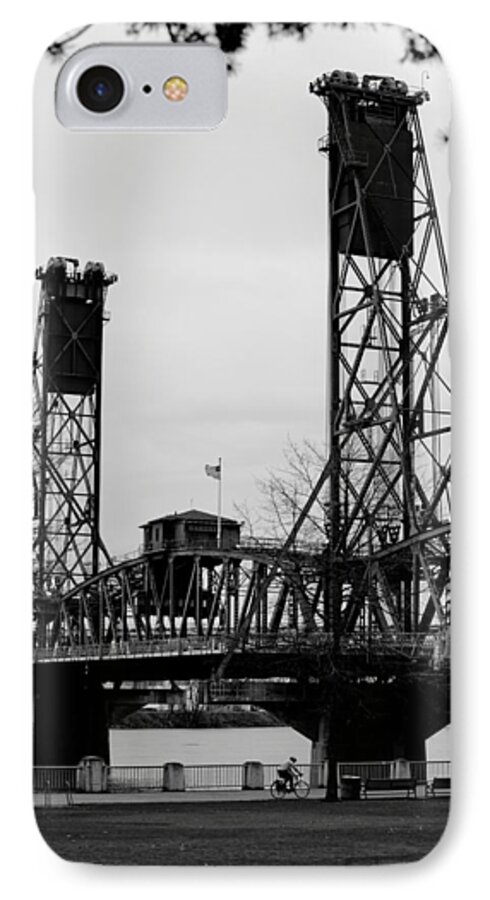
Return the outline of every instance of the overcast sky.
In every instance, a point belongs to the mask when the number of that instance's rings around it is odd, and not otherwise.
[[[448,202],[448,150],[440,135],[449,127],[449,88],[442,63],[401,64],[405,44],[397,28],[359,26],[345,31],[318,26],[304,43],[289,37],[269,42],[261,30],[252,36],[229,83],[229,111],[225,122],[214,132],[179,135],[99,135],[66,133],[53,117],[52,88],[60,64],[46,58],[37,74],[36,131],[37,264],[42,265],[54,254],[101,261],[120,278],[107,299],[112,321],[105,328],[102,473],[102,535],[111,552],[119,555],[136,547],[141,537],[137,526],[150,518],[193,506],[214,512],[216,505],[216,482],[205,475],[203,465],[224,459],[224,513],[234,515],[234,504],[258,505],[256,479],[280,465],[287,437],[322,444],[325,430],[325,192],[326,164],[315,148],[326,127],[325,109],[307,90],[310,79],[336,68],[393,75],[419,87],[424,69],[432,100],[420,109],[439,209],[445,226]],[[124,39],[124,31],[96,27],[83,40]]]

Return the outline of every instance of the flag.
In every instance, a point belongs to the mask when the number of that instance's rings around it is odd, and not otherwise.
[[[218,465],[205,465],[205,471],[206,475],[216,479],[221,479],[221,467],[218,463]]]

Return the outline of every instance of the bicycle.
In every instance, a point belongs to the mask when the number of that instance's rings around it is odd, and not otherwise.
[[[293,779],[292,787],[288,787],[285,781],[281,777],[277,777],[272,783],[270,787],[271,796],[275,799],[282,799],[293,793],[298,799],[306,799],[310,792],[310,785],[302,778],[301,773]]]

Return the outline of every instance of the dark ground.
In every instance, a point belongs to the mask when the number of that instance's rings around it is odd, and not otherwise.
[[[240,865],[367,865],[418,861],[433,849],[443,833],[448,815],[449,801],[440,798],[428,800],[370,800],[329,803],[319,800],[225,802],[215,801],[206,802],[111,804],[35,810],[38,826],[48,845],[64,860],[115,865],[221,866]]]

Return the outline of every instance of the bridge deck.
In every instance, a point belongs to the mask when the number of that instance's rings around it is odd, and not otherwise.
[[[331,654],[335,651],[333,635],[319,632],[303,635],[267,634],[249,634],[243,642],[237,644],[227,635],[179,637],[145,641],[135,640],[104,644],[58,645],[52,648],[35,648],[34,653],[35,662],[73,661],[92,660],[110,660],[134,658],[189,656],[210,656],[221,657],[232,648],[236,654],[247,653],[284,656],[289,655]],[[378,634],[368,639],[351,634],[341,638],[335,652],[344,657],[423,659],[432,661],[435,666],[449,657],[448,637],[442,634],[417,634],[388,635]]]

